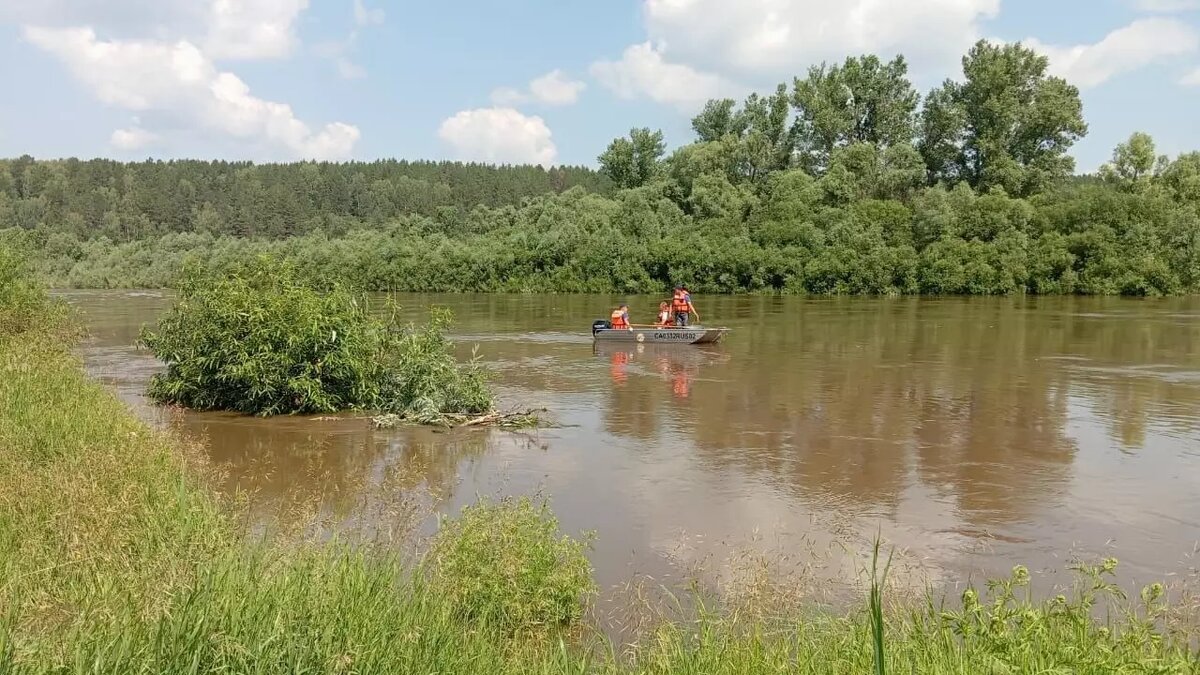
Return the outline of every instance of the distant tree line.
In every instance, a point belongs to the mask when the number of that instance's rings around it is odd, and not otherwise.
[[[7,162],[0,175],[0,236],[23,238],[37,253],[42,275],[57,284],[90,287],[165,285],[189,262],[219,269],[265,251],[289,258],[319,278],[340,278],[377,290],[605,292],[655,292],[682,281],[698,292],[778,292],[828,294],[1174,294],[1200,291],[1200,153],[1158,157],[1151,137],[1135,132],[1096,176],[1078,177],[1069,150],[1087,131],[1077,88],[1047,73],[1047,60],[1026,47],[979,42],[963,59],[963,72],[922,97],[912,88],[902,56],[886,62],[869,55],[820,66],[767,94],[710,101],[692,121],[697,140],[667,153],[661,132],[642,128],[612,142],[599,157],[600,171],[421,163],[246,165],[185,162],[143,164]]]
[[[413,162],[390,160],[377,162],[264,164],[238,162],[181,160],[122,163],[104,159],[41,161],[26,156],[13,160],[0,160],[0,226],[70,233],[81,239],[104,237],[121,243],[180,231],[244,237],[280,238],[382,221],[411,213],[450,220],[478,206],[493,207],[520,203],[523,199],[580,186],[600,194],[612,191],[607,177],[585,167],[496,166],[453,162]]]

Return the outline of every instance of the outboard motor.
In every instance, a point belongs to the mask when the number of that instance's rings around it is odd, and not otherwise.
[[[607,329],[611,329],[611,322],[606,320],[594,320],[592,328],[593,336],[600,330]]]

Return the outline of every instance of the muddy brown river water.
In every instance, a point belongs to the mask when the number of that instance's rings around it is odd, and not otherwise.
[[[91,336],[82,349],[88,369],[146,417],[202,439],[208,455],[227,475],[226,488],[251,490],[251,509],[265,523],[285,516],[285,504],[310,501],[332,519],[387,530],[397,492],[431,490],[437,510],[451,513],[480,495],[545,493],[566,531],[595,530],[593,561],[601,584],[614,584],[637,572],[665,576],[748,549],[784,558],[823,557],[838,575],[850,569],[841,550],[859,551],[876,532],[934,574],[957,578],[1001,572],[1020,562],[1054,577],[1071,557],[1118,556],[1125,575],[1142,580],[1189,573],[1200,532],[1200,298],[1153,300],[1069,298],[953,299],[808,299],[765,297],[697,298],[706,324],[732,327],[728,342],[715,346],[592,346],[591,320],[607,315],[617,298],[586,296],[406,295],[398,299],[418,319],[430,303],[450,307],[456,316],[453,338],[467,355],[474,344],[493,375],[501,405],[547,407],[560,426],[531,432],[402,430],[372,432],[362,420],[259,419],[223,414],[171,414],[148,405],[140,393],[159,364],[132,345],[142,324],[153,324],[171,300],[168,292],[74,291],[61,294],[83,311]],[[631,299],[635,320],[649,320],[657,305],[654,298]]]

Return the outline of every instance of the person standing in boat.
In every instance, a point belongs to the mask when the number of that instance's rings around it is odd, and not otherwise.
[[[627,304],[623,303],[611,313],[611,328],[618,330],[633,330],[630,324]]]
[[[687,327],[692,311],[692,307],[687,295],[682,286],[676,286],[673,296],[671,308],[674,316],[675,327]]]
[[[697,311],[692,303],[692,297],[686,283],[682,287],[689,310],[689,318],[693,318],[699,322],[700,318]]]

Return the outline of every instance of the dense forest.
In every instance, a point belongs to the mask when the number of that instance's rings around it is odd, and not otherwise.
[[[230,236],[280,238],[416,214],[434,218],[480,206],[492,207],[518,203],[523,199],[580,186],[597,193],[611,192],[611,182],[603,175],[584,167],[494,166],[448,162],[379,161],[370,163],[304,163],[255,165],[247,162],[159,161],[125,164],[107,160],[38,161],[27,156],[12,160],[0,160],[0,229],[12,227],[69,233],[80,239],[105,237],[113,241],[131,241],[176,232],[195,232]]]
[[[1096,176],[1077,177],[1069,149],[1088,132],[1077,88],[1047,73],[1047,59],[1019,45],[980,42],[963,58],[961,75],[920,96],[908,79],[906,61],[864,56],[819,66],[768,93],[709,102],[693,120],[696,140],[668,153],[660,132],[640,128],[612,142],[598,158],[600,169],[487,166],[421,162],[261,165],[183,161],[124,164],[107,161],[0,161],[0,237],[25,246],[48,282],[79,287],[168,286],[188,263],[224,270],[262,252],[290,258],[305,272],[379,290],[610,292],[654,292],[683,281],[699,292],[1003,294],[1007,293],[1170,294],[1200,291],[1200,152],[1161,158],[1149,136],[1134,132]]]

